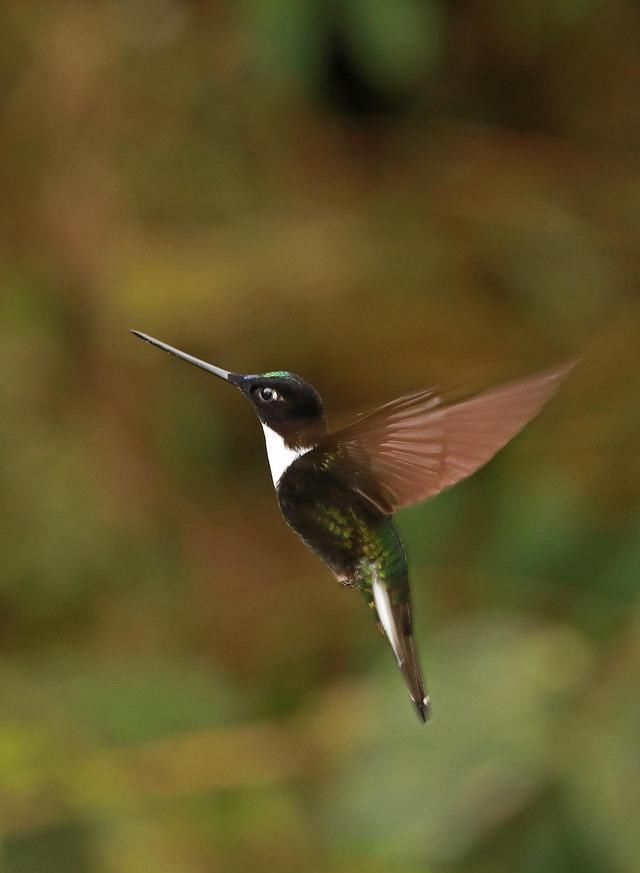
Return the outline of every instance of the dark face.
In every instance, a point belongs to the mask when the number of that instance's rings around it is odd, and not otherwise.
[[[232,380],[249,399],[261,421],[276,432],[283,433],[290,429],[324,423],[325,416],[322,401],[316,389],[297,375],[287,372],[280,371],[258,375],[234,376]]]
[[[312,440],[326,431],[327,427],[322,400],[314,387],[295,374],[284,371],[273,372],[257,375],[244,375],[236,374],[185,353],[163,342],[138,331],[132,331],[136,336],[168,353],[212,374],[238,387],[250,401],[262,423],[287,439],[290,445],[310,445]]]

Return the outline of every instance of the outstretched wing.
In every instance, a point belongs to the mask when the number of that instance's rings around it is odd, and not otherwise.
[[[329,434],[317,447],[322,451],[332,451],[357,489],[382,511],[388,513],[433,496],[470,475],[484,465],[521,430],[542,409],[574,364],[569,364],[482,393],[467,400],[449,405],[435,391],[423,391],[400,398],[364,415],[347,427]]]

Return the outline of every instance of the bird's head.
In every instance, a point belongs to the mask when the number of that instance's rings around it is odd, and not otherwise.
[[[323,402],[318,392],[311,384],[295,374],[285,371],[276,371],[253,375],[236,374],[196,358],[154,338],[137,331],[131,331],[138,337],[163,350],[204,370],[237,387],[248,399],[262,424],[289,440],[296,434],[318,429],[322,430],[326,428],[326,422]]]

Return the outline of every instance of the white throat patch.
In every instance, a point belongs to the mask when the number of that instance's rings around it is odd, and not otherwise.
[[[264,424],[261,424],[263,428],[268,459],[274,486],[277,486],[282,476],[286,470],[297,458],[309,451],[311,447],[304,447],[295,449],[288,447],[280,435]]]

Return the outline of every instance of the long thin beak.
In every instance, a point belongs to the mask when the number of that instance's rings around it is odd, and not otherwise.
[[[199,359],[181,351],[157,339],[136,330],[131,330],[131,333],[145,341],[189,363],[215,375],[227,381],[232,381],[235,374]]]

